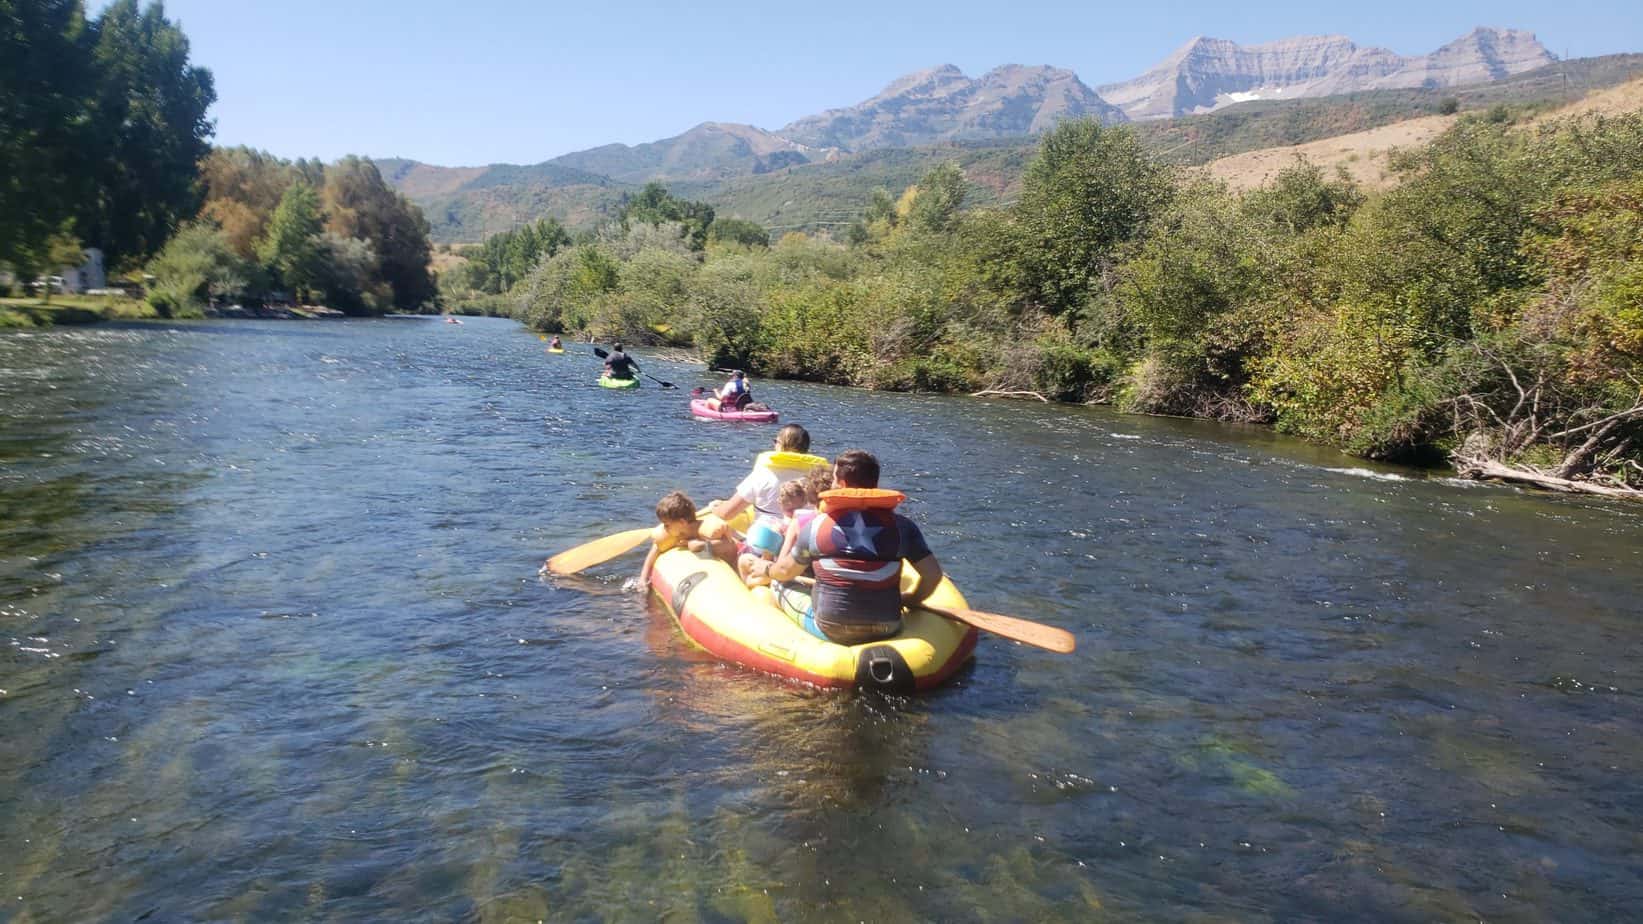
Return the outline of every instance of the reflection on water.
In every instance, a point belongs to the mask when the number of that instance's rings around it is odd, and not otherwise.
[[[973,605],[1068,626],[1081,641],[1071,658],[988,639],[949,687],[914,699],[820,692],[723,664],[688,644],[661,608],[619,590],[637,556],[558,582],[535,576],[545,554],[648,519],[655,497],[677,486],[703,501],[732,487],[771,431],[691,420],[682,391],[602,391],[592,355],[549,356],[514,324],[391,321],[137,325],[0,335],[0,841],[6,844],[0,920],[703,919],[707,920],[1624,919],[1642,896],[1638,598],[1643,518],[1632,508],[1462,485],[1293,443],[1265,431],[1067,408],[766,383],[762,394],[815,435],[818,452],[871,447]],[[710,381],[692,368],[652,363],[685,388]]]

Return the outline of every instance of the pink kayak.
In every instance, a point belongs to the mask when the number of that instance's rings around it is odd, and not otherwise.
[[[703,399],[693,399],[691,403],[691,410],[694,416],[707,419],[761,423],[777,422],[778,417],[777,411],[772,410],[719,411],[711,409]]]

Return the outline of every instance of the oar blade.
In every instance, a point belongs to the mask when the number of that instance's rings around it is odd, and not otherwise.
[[[1059,628],[1015,617],[967,609],[949,610],[925,607],[938,614],[1012,640],[1057,653],[1072,653],[1076,647],[1076,639],[1071,633]]]
[[[552,574],[563,575],[573,574],[618,557],[640,546],[650,537],[652,530],[648,528],[639,528],[607,536],[555,555],[547,560],[546,567]]]

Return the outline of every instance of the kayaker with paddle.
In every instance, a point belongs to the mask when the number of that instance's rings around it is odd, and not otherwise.
[[[801,532],[792,551],[773,562],[755,563],[752,576],[785,582],[798,576],[808,563],[814,570],[815,580],[809,609],[799,622],[810,634],[842,644],[853,645],[893,637],[901,631],[903,606],[917,606],[935,590],[943,575],[942,567],[929,548],[917,524],[893,509],[906,497],[899,492],[878,489],[879,463],[873,455],[859,449],[842,453],[834,462],[834,488],[821,495],[826,506]],[[904,596],[900,588],[903,559],[910,562],[919,577],[912,591]]]
[[[637,363],[623,351],[623,346],[622,342],[616,342],[605,360],[605,375],[611,379],[627,380],[634,379],[634,372],[642,372]]]
[[[751,401],[751,394],[746,381],[744,371],[736,370],[730,380],[704,402],[714,411],[738,409]]]
[[[560,336],[555,334],[550,341],[548,349],[559,350],[563,348]]]

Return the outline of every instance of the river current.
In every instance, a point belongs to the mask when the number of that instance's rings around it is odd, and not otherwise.
[[[585,344],[559,356],[511,321],[135,323],[0,336],[0,921],[556,920],[721,921],[1622,920],[1643,904],[1643,510],[1611,502],[1544,496],[1363,463],[1263,431],[1026,402],[863,392],[783,382],[755,382],[756,395],[811,431],[818,454],[870,448],[973,606],[1065,626],[1080,649],[1063,657],[984,636],[973,664],[937,693],[910,698],[818,691],[716,661],[687,643],[660,605],[622,590],[638,554],[567,580],[538,577],[544,556],[610,532],[649,524],[655,499],[676,486],[702,502],[731,490],[775,428],[692,420],[684,390],[717,381],[699,368],[637,358],[680,389],[601,390]]]

